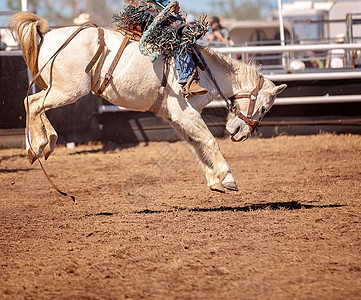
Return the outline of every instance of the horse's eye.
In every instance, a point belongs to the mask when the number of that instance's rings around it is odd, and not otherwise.
[[[261,112],[263,115],[266,111],[266,109],[263,105],[261,108]]]

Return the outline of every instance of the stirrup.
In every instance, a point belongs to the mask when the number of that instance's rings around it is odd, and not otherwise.
[[[208,90],[200,86],[199,82],[200,80],[200,78],[198,74],[197,67],[195,67],[193,71],[193,73],[186,84],[184,85],[182,90],[184,96],[190,98],[190,97],[198,95],[202,95],[208,93]]]
[[[200,86],[198,81],[194,80],[195,81],[192,81],[190,85],[186,84],[183,88],[183,92],[184,96],[188,98],[198,95],[203,95],[208,93],[208,90]]]

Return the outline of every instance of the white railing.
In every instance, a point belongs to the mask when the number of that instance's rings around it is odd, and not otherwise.
[[[332,50],[344,50],[344,61],[345,67],[353,67],[355,63],[355,56],[357,59],[357,54],[361,58],[361,43],[352,43],[346,44],[334,43],[332,44],[317,44],[297,45],[275,46],[251,46],[214,48],[214,50],[224,54],[228,54],[232,57],[238,56],[241,60],[246,61],[250,59],[257,61],[261,60],[263,65],[263,70],[268,70],[281,69],[286,70],[290,69],[290,64],[292,60],[296,60],[305,63],[309,61],[315,61],[324,62],[326,68],[329,67],[330,59],[333,57],[339,57],[340,54],[332,53]],[[279,56],[275,58],[280,60],[279,65],[268,65],[267,61],[274,58],[275,54]],[[308,52],[312,52],[311,57]]]
[[[321,44],[299,45],[273,46],[258,46],[236,47],[230,47],[214,48],[215,51],[226,54],[230,54],[263,53],[278,53],[293,52],[316,51],[328,51],[333,49],[356,50],[361,50],[361,43],[357,44]]]
[[[232,47],[217,48],[213,48],[213,50],[226,54],[242,54],[240,55],[259,53],[279,53],[313,51],[328,51],[333,49],[354,50],[361,50],[361,43],[357,44],[328,44],[306,45],[267,46]],[[280,82],[300,81],[311,80],[329,80],[352,79],[361,79],[361,69],[347,70],[341,70],[324,69],[319,72],[310,72],[304,71],[291,74],[286,73],[280,74],[270,73],[266,75],[270,80]],[[280,98],[276,100],[275,105],[285,105],[331,103],[360,102],[361,100],[361,95],[341,95],[335,96],[323,95],[325,96],[320,96]],[[121,111],[128,110],[126,109],[111,105],[99,106],[99,113]],[[8,52],[2,51],[1,55],[18,56],[22,55],[21,51],[12,51]],[[214,101],[207,107],[216,107],[223,106],[223,103]]]
[[[277,98],[274,105],[296,105],[315,104],[338,103],[346,103],[361,102],[361,95],[339,95],[335,96],[326,95],[322,96],[295,97]],[[98,107],[98,113],[102,114],[112,112],[121,112],[132,111],[132,110],[120,106],[110,105],[102,105]],[[206,108],[226,108],[226,103],[223,101],[213,101],[207,105]]]
[[[268,78],[273,81],[281,82],[292,81],[296,81],[319,80],[330,80],[353,79],[361,79],[361,69],[353,71],[336,71],[332,72],[330,68],[326,71],[318,73],[303,71],[303,73],[287,74],[270,74],[264,75]]]

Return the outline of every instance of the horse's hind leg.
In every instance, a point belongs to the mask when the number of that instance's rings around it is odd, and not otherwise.
[[[28,156],[30,163],[33,163],[36,159],[40,157],[43,149],[48,142],[48,139],[46,133],[46,128],[41,115],[42,115],[44,99],[46,95],[46,91],[42,91],[38,93],[25,98],[24,102],[25,108],[27,112],[27,116],[29,124],[29,128],[31,133],[31,143],[30,147],[28,151]]]
[[[47,117],[45,111],[73,103],[81,97],[87,94],[90,90],[83,88],[68,94],[66,89],[59,90],[54,87],[30,96],[28,102],[25,98],[25,106],[28,112],[29,121],[32,137],[32,143],[28,153],[29,161],[32,163],[44,153],[46,160],[54,150],[57,138],[57,134]]]
[[[45,129],[45,131],[47,138],[47,142],[45,146],[42,151],[44,156],[45,160],[47,160],[51,153],[54,151],[56,143],[58,136],[55,130],[51,124],[44,111],[40,112],[40,117]]]
[[[42,120],[43,120],[46,131],[47,139],[48,137],[48,142],[44,148],[43,151],[44,156],[45,160],[47,160],[51,153],[54,151],[57,139],[58,139],[58,136],[55,130],[47,117],[43,111],[42,113]]]

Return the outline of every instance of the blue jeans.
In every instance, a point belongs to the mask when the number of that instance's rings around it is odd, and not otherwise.
[[[189,47],[186,48],[186,49],[182,51],[178,48],[175,53],[174,55],[176,63],[176,67],[178,72],[179,78],[179,82],[180,84],[187,83],[189,79],[192,75],[193,74],[194,64],[192,58],[191,52]]]

